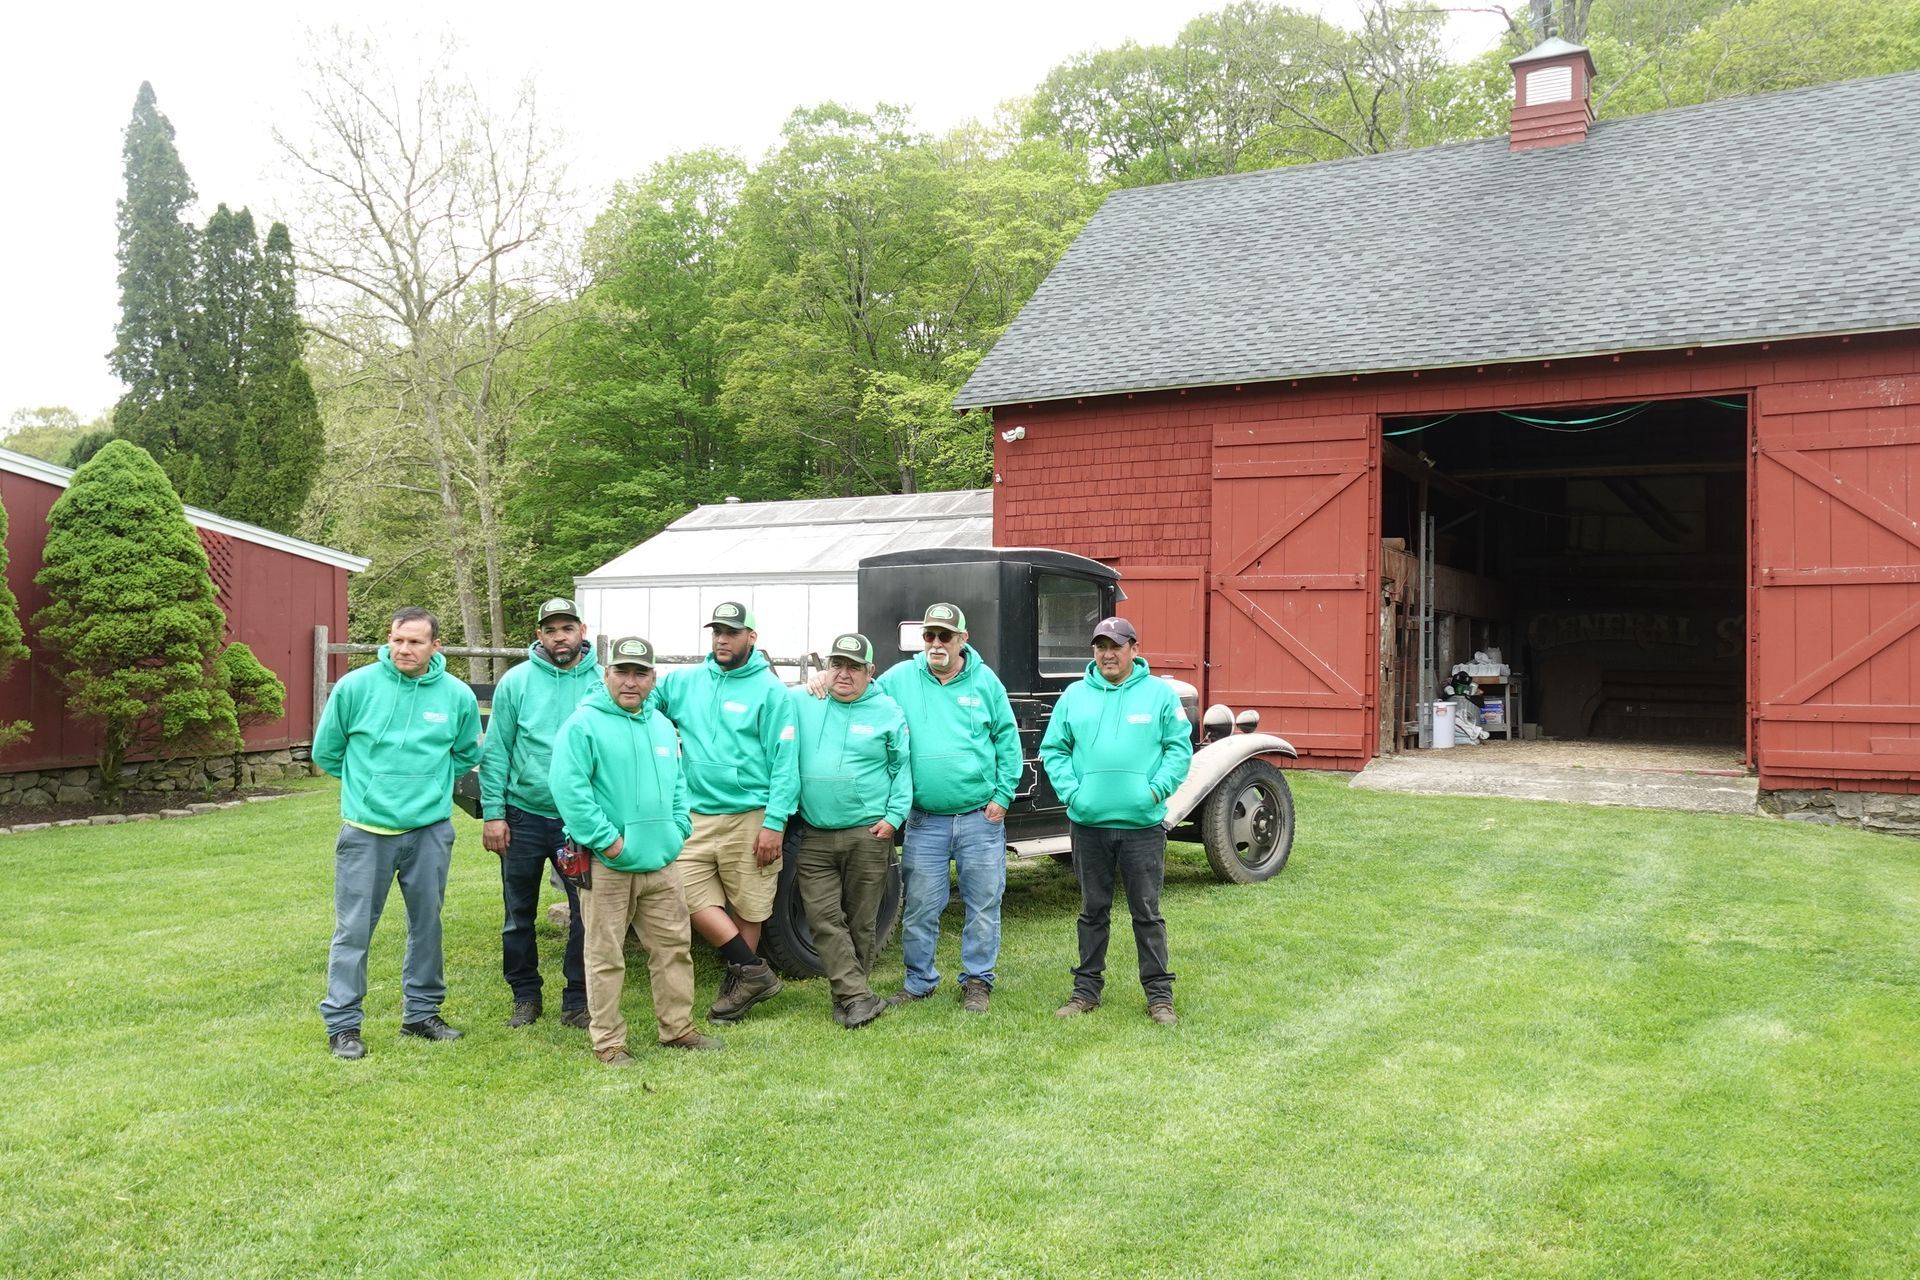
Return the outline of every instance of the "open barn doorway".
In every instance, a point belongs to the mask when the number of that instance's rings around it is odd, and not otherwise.
[[[1746,746],[1747,400],[1717,397],[1384,418],[1381,750],[1422,746],[1432,730],[1422,708],[1457,691],[1498,744],[1547,743],[1541,750],[1603,761],[1611,749],[1673,767],[1739,767]]]

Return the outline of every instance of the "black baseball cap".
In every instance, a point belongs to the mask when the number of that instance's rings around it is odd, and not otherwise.
[[[1094,629],[1093,640],[1108,639],[1118,644],[1132,644],[1138,641],[1137,633],[1131,623],[1123,618],[1115,616],[1102,620]]]

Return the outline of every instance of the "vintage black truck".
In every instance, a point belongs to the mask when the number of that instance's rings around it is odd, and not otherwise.
[[[1125,612],[1120,574],[1097,561],[1053,549],[986,549],[907,550],[863,559],[858,569],[858,629],[872,640],[881,671],[920,651],[922,611],[935,600],[957,603],[968,618],[971,645],[1000,677],[1009,694],[1022,743],[1023,775],[1006,820],[1009,858],[1069,858],[1069,819],[1037,759],[1041,740],[1061,691],[1085,674],[1093,627],[1103,617]],[[1297,755],[1285,739],[1258,731],[1258,714],[1216,706],[1201,710],[1193,686],[1174,680],[1194,730],[1195,754],[1187,781],[1167,802],[1170,837],[1200,843],[1217,877],[1242,885],[1267,879],[1285,867],[1295,832],[1294,804],[1284,775],[1275,761]],[[821,968],[792,879],[793,859],[788,858],[761,950],[782,971],[793,976],[816,976]],[[897,924],[901,889],[896,865],[883,903],[876,950],[883,948]],[[1142,650],[1151,665],[1153,636],[1142,637]]]

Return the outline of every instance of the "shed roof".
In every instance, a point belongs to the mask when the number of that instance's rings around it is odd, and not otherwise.
[[[355,572],[364,571],[372,562],[367,558],[303,540],[187,505],[183,512],[195,527]],[[42,481],[62,489],[67,488],[75,471],[29,455],[0,447],[0,470]]]
[[[738,578],[759,581],[852,581],[860,558],[889,551],[936,547],[986,547],[992,544],[992,490],[964,490],[900,495],[703,505],[672,523],[660,533],[576,581],[577,586],[668,585]]]
[[[1597,122],[1584,141],[1512,153],[1505,137],[1113,193],[955,398],[961,408],[1088,395],[1920,327],[1920,229],[1912,193],[1920,174],[1920,71]]]

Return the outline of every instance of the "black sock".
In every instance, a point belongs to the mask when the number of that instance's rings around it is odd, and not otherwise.
[[[737,934],[718,948],[721,956],[727,963],[740,966],[751,966],[759,963],[759,959],[747,945],[741,935]]]

